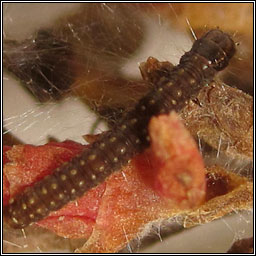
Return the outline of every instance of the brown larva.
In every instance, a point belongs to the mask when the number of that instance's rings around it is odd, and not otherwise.
[[[150,141],[147,129],[150,118],[161,113],[167,113],[173,110],[178,111],[182,109],[191,98],[195,97],[201,88],[206,84],[212,80],[216,72],[225,68],[235,52],[235,45],[230,36],[217,29],[208,32],[201,38],[195,41],[191,50],[183,55],[178,66],[174,67],[164,79],[159,79],[152,91],[139,101],[135,108],[130,112],[120,121],[115,126],[112,130],[104,134],[80,155],[72,159],[69,163],[62,166],[56,170],[53,174],[46,177],[10,201],[9,205],[4,207],[4,215],[7,222],[14,228],[23,228],[32,223],[44,218],[52,211],[58,210],[68,202],[80,196],[93,187],[105,180],[110,174],[119,169],[124,165],[136,154],[144,150],[149,145]]]

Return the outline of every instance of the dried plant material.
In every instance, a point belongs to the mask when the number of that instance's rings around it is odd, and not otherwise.
[[[207,168],[207,181],[206,198],[206,202],[201,206],[185,213],[183,217],[184,217],[184,227],[188,228],[200,224],[207,223],[214,220],[222,217],[234,211],[241,210],[251,210],[253,207],[253,183],[246,178],[230,172],[225,171],[223,168],[216,166],[215,167]]]
[[[174,67],[174,65],[167,61],[163,62],[158,61],[157,59],[153,57],[149,57],[146,62],[144,62],[140,63],[140,66],[139,66],[142,77],[144,80],[149,82],[153,84],[157,84],[162,77],[168,77],[168,75]]]
[[[251,161],[253,157],[253,97],[235,88],[229,86],[218,80],[205,85],[200,91],[197,97],[189,101],[189,104],[180,111],[180,115],[184,120],[187,127],[193,136],[208,143],[211,146],[218,151],[218,156],[221,152],[225,152],[228,156],[242,160]],[[169,72],[173,69],[173,65],[168,62],[160,62],[151,56],[146,62],[140,64],[140,68],[143,79],[154,84],[165,77],[168,77]]]
[[[192,209],[188,209],[187,211],[179,211],[178,213],[170,214],[169,218],[149,223],[137,238],[138,239],[133,240],[127,248],[136,250],[142,245],[146,246],[159,239],[154,236],[159,234],[159,230],[161,226],[161,236],[169,235],[175,236],[175,231],[179,231],[183,228],[190,228],[199,225],[203,225],[226,216],[232,215],[233,213],[240,215],[240,212],[247,211],[251,212],[253,207],[253,183],[246,178],[230,172],[216,165],[212,167],[206,168],[206,195],[205,202],[201,205]]]
[[[254,251],[254,244],[253,237],[248,238],[240,239],[239,239],[233,243],[233,244],[229,250],[226,252],[230,254],[253,253]]]
[[[143,227],[152,221],[167,218],[180,211],[189,207],[193,207],[201,202],[204,197],[204,189],[205,185],[203,165],[195,145],[174,114],[171,114],[168,118],[164,116],[158,118],[152,119],[150,126],[151,135],[153,140],[152,147],[146,152],[138,156],[133,160],[131,165],[109,178],[106,185],[106,191],[103,197],[101,206],[94,230],[90,238],[79,252],[115,252],[123,248],[125,244],[135,238],[137,234],[143,231]],[[170,136],[170,131],[174,133]],[[181,179],[185,177],[186,175],[187,179]]]
[[[149,91],[150,87],[143,81],[129,81],[125,79],[121,78],[114,78],[110,76],[107,76],[97,71],[93,71],[87,74],[77,80],[72,86],[72,93],[77,96],[83,101],[91,108],[102,117],[106,119],[109,123],[109,119],[114,118],[111,115],[115,116],[118,111],[129,111],[138,101],[141,98]],[[95,76],[101,77],[102,80],[95,79]],[[119,116],[118,115],[114,123],[118,120]]]
[[[36,224],[51,230],[64,237],[77,238],[89,238],[85,244],[76,252],[117,252],[139,235],[144,237],[150,230],[151,222],[160,223],[165,219],[178,217],[184,221],[184,226],[188,227],[211,221],[235,210],[250,209],[252,205],[252,184],[246,179],[217,168],[208,169],[205,180],[205,173],[202,160],[194,142],[175,114],[173,113],[168,116],[162,116],[153,119],[150,125],[150,133],[153,141],[152,146],[144,153],[134,158],[131,163],[120,171],[113,174],[102,184],[88,192],[86,195],[75,201],[71,202],[60,210],[53,213],[48,217]],[[74,153],[80,146],[74,144],[72,148],[72,142],[55,143],[56,151],[60,147],[67,148]],[[16,153],[18,146],[7,150],[7,156],[15,155],[14,161],[21,158],[16,155],[22,156],[22,150]],[[41,150],[45,147],[44,154],[40,154],[42,158],[54,149],[53,145],[46,145],[32,148]],[[24,156],[23,161],[33,162],[33,157]],[[14,163],[5,164],[4,170]],[[205,193],[206,187],[206,202],[202,203]],[[41,171],[32,165],[35,172]],[[60,156],[52,160],[53,164]],[[168,187],[173,188],[168,193]]]
[[[71,202],[58,212],[54,212],[47,218],[39,222],[38,225],[46,227],[66,237],[90,237],[86,245],[89,249],[91,241],[94,241],[91,250],[104,251],[116,251],[124,247],[127,242],[134,238],[144,224],[159,218],[167,218],[170,212],[192,207],[201,203],[204,197],[205,181],[203,163],[195,144],[174,113],[167,118],[162,117],[157,121],[153,119],[150,130],[155,134],[152,138],[160,146],[162,140],[162,145],[165,149],[164,155],[159,155],[158,146],[153,146],[151,150],[135,158],[130,165],[126,166],[123,170],[112,175],[106,182],[100,185],[75,202]],[[177,189],[180,193],[165,194],[159,187],[163,186],[168,179],[174,179],[173,189]],[[88,225],[83,230],[76,228],[82,220]],[[161,173],[169,171],[170,175],[164,181]],[[155,155],[154,159],[158,159],[158,163],[151,164],[150,158]],[[168,137],[166,133],[173,129],[174,136]],[[45,153],[50,150],[50,146],[40,146],[39,149],[45,147]],[[97,242],[95,239],[99,234],[104,237]],[[10,150],[8,156],[13,154],[12,150],[16,151],[17,146]],[[25,155],[22,159],[29,161],[33,160]],[[5,172],[8,171],[9,164],[5,164]],[[160,163],[164,161],[166,164],[165,169]],[[176,171],[173,161],[179,167]],[[127,238],[124,230],[130,234]],[[35,173],[36,171],[36,166],[32,165]],[[21,158],[23,154],[21,150],[19,154]],[[187,153],[187,157],[184,158],[183,154]],[[170,143],[175,139],[177,143]],[[184,140],[189,141],[184,145]],[[185,174],[188,179],[184,179]],[[101,202],[98,206],[96,202]],[[113,240],[113,235],[117,238]],[[158,180],[157,184],[154,180]],[[72,229],[74,233],[71,234]]]
[[[181,117],[185,120],[187,127],[194,136],[205,141],[214,148],[219,151],[223,151],[234,158],[242,158],[252,160],[253,156],[253,98],[239,90],[230,87],[220,82],[213,82],[202,89],[194,101],[190,101],[189,105],[184,108],[181,113]]]

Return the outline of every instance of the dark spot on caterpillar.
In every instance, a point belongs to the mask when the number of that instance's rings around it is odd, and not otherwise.
[[[194,101],[192,102],[196,104],[200,107],[202,107],[202,105],[200,101],[199,102],[198,98],[195,98],[191,101]]]
[[[208,82],[212,80],[216,72],[226,67],[230,59],[235,54],[235,45],[230,36],[217,29],[208,32],[202,38],[195,41],[191,50],[182,57],[178,66],[174,67],[164,79],[159,78],[153,90],[143,98],[139,102],[134,109],[118,122],[112,130],[104,134],[80,155],[74,158],[68,163],[57,169],[53,174],[46,177],[33,186],[28,188],[14,199],[8,205],[4,207],[4,215],[7,222],[14,228],[22,228],[45,217],[52,211],[60,209],[68,202],[82,195],[87,191],[105,180],[110,174],[119,169],[124,165],[136,154],[148,147],[150,142],[147,127],[152,116],[162,113],[167,113],[172,110],[179,111],[186,105],[189,100],[194,98],[202,87]]]

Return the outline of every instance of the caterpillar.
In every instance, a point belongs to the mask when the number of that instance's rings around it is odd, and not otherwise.
[[[150,143],[150,139],[147,128],[150,119],[153,116],[170,112],[172,110],[179,111],[188,103],[190,99],[196,96],[200,89],[213,79],[216,73],[224,69],[228,64],[235,52],[235,44],[231,37],[227,34],[218,29],[208,31],[203,37],[195,41],[190,51],[185,53],[180,59],[180,63],[167,74],[159,79],[154,86],[151,92],[141,99],[132,111],[127,113],[111,130],[101,135],[99,139],[93,143],[79,155],[55,170],[52,174],[47,176],[38,182],[32,187],[28,187],[21,193],[14,198],[11,198],[8,205],[4,207],[3,212],[5,221],[13,228],[23,228],[48,216],[51,211],[55,211],[59,209],[69,202],[81,196],[87,191],[103,181],[112,173],[128,163],[133,156],[147,148]]]

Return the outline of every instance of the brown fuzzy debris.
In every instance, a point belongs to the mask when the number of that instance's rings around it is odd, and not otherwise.
[[[246,178],[242,177],[230,172],[226,172],[225,170],[218,167],[211,167],[207,171],[212,177],[219,176],[226,180],[228,185],[228,192],[223,195],[215,197],[206,202],[201,206],[197,208],[192,211],[187,212],[184,216],[184,227],[189,228],[196,225],[210,222],[214,220],[222,217],[234,211],[241,210],[249,210],[253,208],[253,183]]]
[[[252,160],[253,156],[253,99],[250,95],[246,94],[241,91],[226,85],[220,82],[213,82],[208,86],[204,87],[194,101],[190,101],[189,105],[184,108],[180,116],[185,120],[187,127],[193,135],[202,139],[218,151],[224,151],[229,155],[233,157],[247,158]]]

